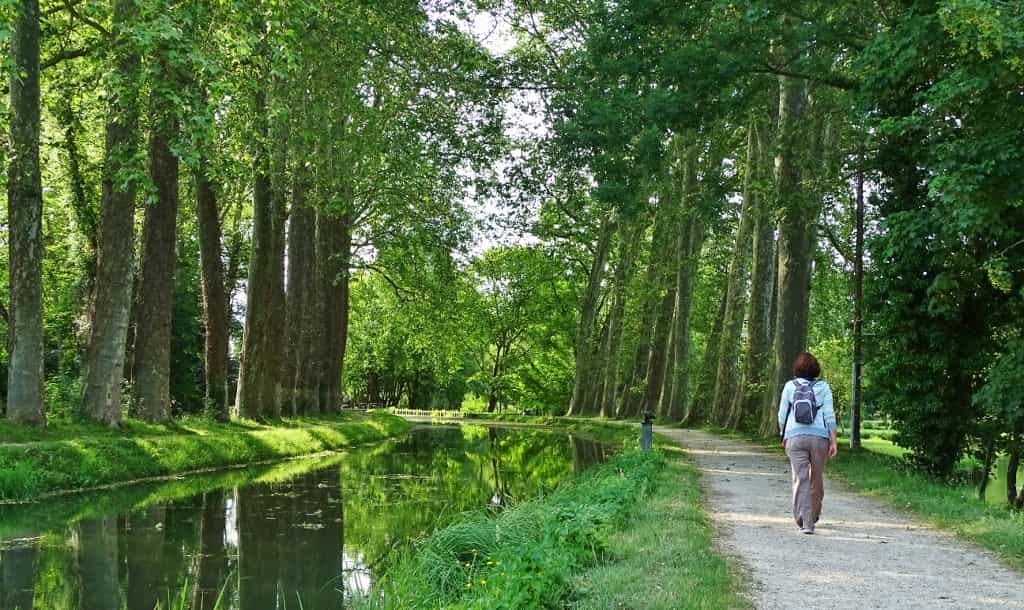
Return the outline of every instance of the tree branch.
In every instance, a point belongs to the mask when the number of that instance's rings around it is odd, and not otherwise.
[[[792,71],[765,63],[760,67],[753,68],[751,72],[757,74],[772,74],[776,75],[802,79],[827,85],[844,90],[854,90],[858,87],[859,83],[853,79],[832,73],[828,73],[822,76],[816,76]]]
[[[107,29],[97,22],[83,15],[76,10],[75,6],[76,2],[72,2],[72,0],[63,0],[64,6],[72,16],[87,25],[91,27],[102,34],[107,38],[111,38],[111,34]]]
[[[846,263],[852,263],[853,257],[847,246],[843,245],[834,232],[826,223],[820,223],[819,225],[830,244],[840,255]]]
[[[45,70],[65,61],[87,56],[100,47],[100,44],[94,44],[90,46],[63,50],[57,53],[53,56],[41,62],[40,69]]]

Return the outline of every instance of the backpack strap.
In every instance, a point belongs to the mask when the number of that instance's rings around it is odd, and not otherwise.
[[[788,419],[792,409],[792,399],[790,399],[787,408],[786,417],[785,415],[783,426],[780,432],[780,436],[783,438],[785,437],[785,433],[788,426]],[[795,387],[797,383],[797,381],[795,377],[792,381]]]

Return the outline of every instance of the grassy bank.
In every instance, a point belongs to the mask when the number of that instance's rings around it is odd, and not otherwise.
[[[828,472],[841,478],[851,490],[882,499],[897,508],[905,510],[925,522],[989,549],[1003,557],[1009,565],[1024,572],[1024,513],[1014,513],[1004,506],[996,505],[977,498],[975,489],[968,485],[942,482],[915,472],[897,458],[868,450],[855,453],[841,447],[838,457],[828,466]]]
[[[76,491],[130,481],[311,454],[384,439],[408,431],[410,424],[386,412],[370,414],[348,414],[311,418],[284,419],[266,424],[244,421],[222,424],[193,420],[162,426],[153,426],[133,422],[119,431],[79,424],[37,430],[5,423],[0,432],[0,501],[29,500],[57,492]]]
[[[588,608],[724,608],[744,606],[733,592],[736,583],[723,560],[713,554],[695,469],[658,451],[646,453],[629,450],[606,464],[592,468],[547,496],[527,501],[497,515],[484,512],[471,514],[436,532],[405,552],[390,568],[368,596],[358,601],[357,608],[428,608],[501,609],[571,607]],[[659,600],[653,599],[649,589],[657,577],[677,590]],[[631,575],[631,583],[617,579],[622,572]]]

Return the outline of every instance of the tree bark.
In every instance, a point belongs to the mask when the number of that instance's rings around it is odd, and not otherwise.
[[[663,294],[659,307],[657,319],[653,330],[647,367],[648,375],[641,411],[655,413],[658,409],[665,378],[667,357],[666,352],[670,349],[668,344],[675,304],[675,287],[674,285]]]
[[[861,444],[862,366],[863,357],[862,350],[863,285],[864,211],[864,177],[863,170],[859,170],[857,178],[856,191],[854,272],[853,301],[854,308],[853,317],[853,371],[851,405],[850,448],[856,450],[861,449]],[[858,159],[863,162],[862,154]],[[988,477],[986,472],[986,482]]]
[[[728,426],[734,429],[746,428],[753,421],[756,427],[760,408],[764,404],[772,335],[771,313],[774,296],[776,250],[774,233],[775,229],[767,199],[761,197],[752,211],[754,215],[752,264],[750,296],[747,316],[747,341],[741,381],[732,406]],[[766,149],[761,132],[759,129],[756,134],[760,170],[757,175],[761,183],[768,179]]]
[[[286,319],[286,341],[287,351],[284,365],[285,403],[293,414],[309,412],[311,400],[307,371],[310,363],[309,352],[310,341],[318,334],[309,330],[309,301],[314,297],[312,280],[315,275],[315,214],[306,201],[308,187],[304,176],[296,178],[291,209],[288,220]]]
[[[284,320],[277,321],[283,309],[283,258],[284,212],[279,209],[279,198],[273,190],[271,178],[271,162],[268,144],[270,133],[266,91],[260,88],[255,94],[255,112],[258,122],[254,159],[253,232],[248,279],[246,314],[235,409],[240,416],[253,419],[279,416],[280,361],[276,355],[281,347],[280,337]]]
[[[222,255],[222,231],[215,189],[205,169],[201,167],[194,173],[199,235],[204,330],[204,365],[206,412],[218,421],[227,421],[230,398],[228,391],[228,370],[229,348],[228,330],[229,322],[229,304]]]
[[[645,226],[639,218],[629,223],[623,223],[620,228],[620,240],[619,259],[614,276],[614,292],[609,317],[609,330],[604,349],[604,379],[600,404],[600,417],[613,417],[619,382],[619,349],[621,340],[627,287],[634,271],[637,248]]]
[[[716,316],[706,343],[705,352],[693,398],[683,420],[684,425],[693,425],[706,422],[709,415],[711,397],[717,366],[720,340],[725,312],[726,296],[724,290],[719,300]]]
[[[1023,508],[1024,504],[1021,500],[1024,496],[1024,487],[1023,485],[1019,495],[1017,489],[1017,474],[1020,464],[1022,450],[1024,450],[1024,442],[1020,430],[1020,426],[1016,426],[1019,428],[1012,433],[1008,454],[1006,481],[1006,496],[1008,504],[1011,508]]]
[[[317,262],[319,266],[318,279],[320,297],[323,314],[320,338],[321,344],[321,358],[319,376],[319,410],[324,413],[335,412],[341,408],[341,385],[343,361],[346,349],[349,305],[349,266],[351,255],[351,223],[347,213],[336,214],[322,213],[317,217]]]
[[[693,204],[686,203],[687,212],[679,224],[679,231],[676,237],[676,247],[680,254],[677,262],[675,279],[676,289],[671,336],[673,342],[670,392],[667,397],[663,394],[659,412],[670,421],[681,421],[685,416],[689,387],[690,347],[690,326],[692,310],[694,284],[704,240],[705,230],[703,218],[695,212]],[[685,155],[682,196],[689,200],[696,195],[697,184],[696,165],[697,157],[695,148],[689,147]]]
[[[638,339],[629,376],[626,380],[622,398],[616,413],[616,417],[629,417],[639,415],[644,401],[647,373],[650,356],[652,336],[654,332],[660,305],[659,294],[666,266],[665,261],[668,253],[675,243],[671,238],[671,229],[676,203],[669,196],[658,202],[654,217],[654,225],[651,242],[651,248],[640,296],[641,305],[640,322],[638,329]]]
[[[150,145],[150,175],[156,187],[157,200],[146,206],[144,216],[141,270],[136,306],[137,325],[135,334],[133,404],[137,417],[148,422],[162,422],[170,419],[170,360],[173,282],[175,268],[176,224],[179,201],[178,187],[179,163],[170,148],[170,142],[177,130],[176,121],[168,121],[163,125],[158,125],[152,133]]]
[[[580,310],[580,318],[577,325],[574,349],[575,355],[575,370],[573,392],[567,415],[577,415],[583,412],[585,408],[586,385],[591,382],[592,364],[590,357],[593,351],[591,343],[600,297],[600,292],[616,222],[612,213],[608,213],[602,221],[594,256]]]
[[[44,348],[42,302],[42,261],[44,248],[42,230],[42,191],[39,152],[40,126],[40,87],[39,76],[40,32],[38,0],[23,0],[16,4],[11,45],[12,54],[10,139],[11,153],[8,169],[9,271],[10,275],[9,348],[7,401],[7,415],[9,419],[45,425],[44,384]]]
[[[137,147],[139,57],[129,33],[125,33],[135,16],[135,3],[131,0],[113,0],[113,45],[115,84],[108,95],[109,103],[106,137],[97,261],[96,293],[92,310],[91,331],[87,350],[82,405],[82,413],[88,418],[111,425],[118,425],[121,420],[121,386],[132,291],[134,245],[135,185],[120,174],[126,171],[136,153]]]
[[[756,123],[752,120],[748,126],[746,160],[744,172],[743,201],[727,281],[726,300],[711,409],[711,421],[720,426],[727,426],[737,388],[739,350],[746,308],[752,244],[751,238],[754,222],[754,210],[757,206],[755,191],[756,172],[759,165],[755,149],[756,133]]]
[[[766,436],[775,433],[777,428],[775,394],[791,375],[791,367],[795,356],[806,348],[811,272],[814,244],[814,229],[818,207],[806,197],[801,184],[801,172],[797,157],[799,146],[799,127],[803,119],[807,96],[804,82],[798,79],[782,76],[780,80],[780,90],[775,168],[776,198],[782,213],[778,231],[777,307],[772,350],[772,366],[761,423],[760,432]]]

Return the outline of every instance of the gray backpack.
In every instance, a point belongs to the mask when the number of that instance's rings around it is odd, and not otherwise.
[[[795,422],[802,424],[810,424],[814,422],[818,412],[818,407],[813,389],[817,380],[810,380],[802,385],[798,379],[793,380],[795,387],[790,408],[793,412]]]

